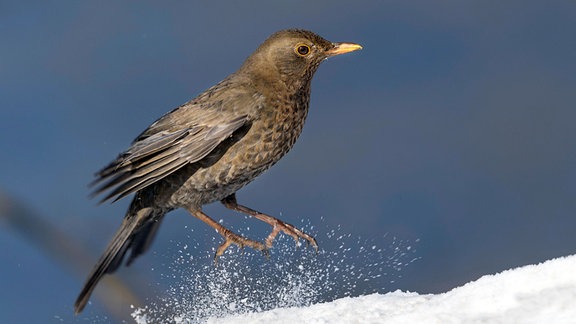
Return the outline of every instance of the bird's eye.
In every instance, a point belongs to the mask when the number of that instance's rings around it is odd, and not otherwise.
[[[308,45],[302,44],[298,44],[295,49],[295,51],[298,55],[303,56],[307,56],[310,52],[310,48]]]

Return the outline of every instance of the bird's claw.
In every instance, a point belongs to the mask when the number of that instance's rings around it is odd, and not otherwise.
[[[243,251],[246,246],[259,251],[262,251],[265,256],[268,257],[268,248],[263,244],[257,241],[251,240],[231,232],[227,232],[222,235],[226,239],[217,249],[214,258],[214,262],[217,266],[218,259],[225,251],[229,247],[233,244],[237,245],[242,251]]]
[[[273,227],[272,231],[266,239],[266,247],[271,248],[274,240],[278,234],[278,233],[283,232],[290,236],[294,239],[296,243],[297,248],[300,244],[300,238],[306,241],[307,245],[310,244],[315,250],[318,254],[318,246],[316,240],[311,236],[307,234],[290,224],[277,220]]]

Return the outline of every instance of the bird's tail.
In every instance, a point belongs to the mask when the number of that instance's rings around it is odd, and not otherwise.
[[[160,223],[161,215],[157,215],[156,211],[151,208],[143,208],[135,211],[130,208],[119,229],[116,233],[103,254],[94,267],[83,287],[74,305],[76,314],[80,313],[84,308],[88,301],[94,289],[102,277],[107,273],[114,272],[121,264],[128,249],[131,249],[131,255],[128,264],[136,257],[148,248]]]

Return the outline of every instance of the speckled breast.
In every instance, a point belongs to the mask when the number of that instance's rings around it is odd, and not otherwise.
[[[220,145],[208,156],[200,162],[185,167],[172,176],[170,181],[176,190],[171,197],[172,202],[178,206],[187,206],[194,205],[199,206],[220,200],[235,192],[250,182],[273,165],[291,149],[301,133],[308,110],[308,101],[305,97],[297,100],[293,97],[287,97],[276,100],[260,111],[259,118],[237,131],[231,138]],[[289,106],[287,102],[293,103]],[[178,188],[179,183],[183,185]]]

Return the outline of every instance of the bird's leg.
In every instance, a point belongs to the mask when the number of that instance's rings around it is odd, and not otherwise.
[[[242,249],[246,246],[250,247],[256,250],[263,251],[264,254],[267,255],[267,249],[265,245],[259,242],[245,238],[231,231],[220,224],[211,218],[200,210],[187,209],[192,215],[201,220],[216,230],[219,234],[223,236],[225,240],[217,249],[214,260],[217,264],[218,257],[223,254],[226,249],[232,244],[236,244],[238,246]]]
[[[294,238],[298,246],[299,238],[306,240],[318,253],[318,246],[315,239],[292,225],[284,222],[274,217],[264,214],[245,206],[238,204],[234,193],[233,194],[221,200],[225,207],[254,217],[272,226],[273,228],[266,240],[266,247],[271,249],[273,241],[280,231],[281,231]]]

